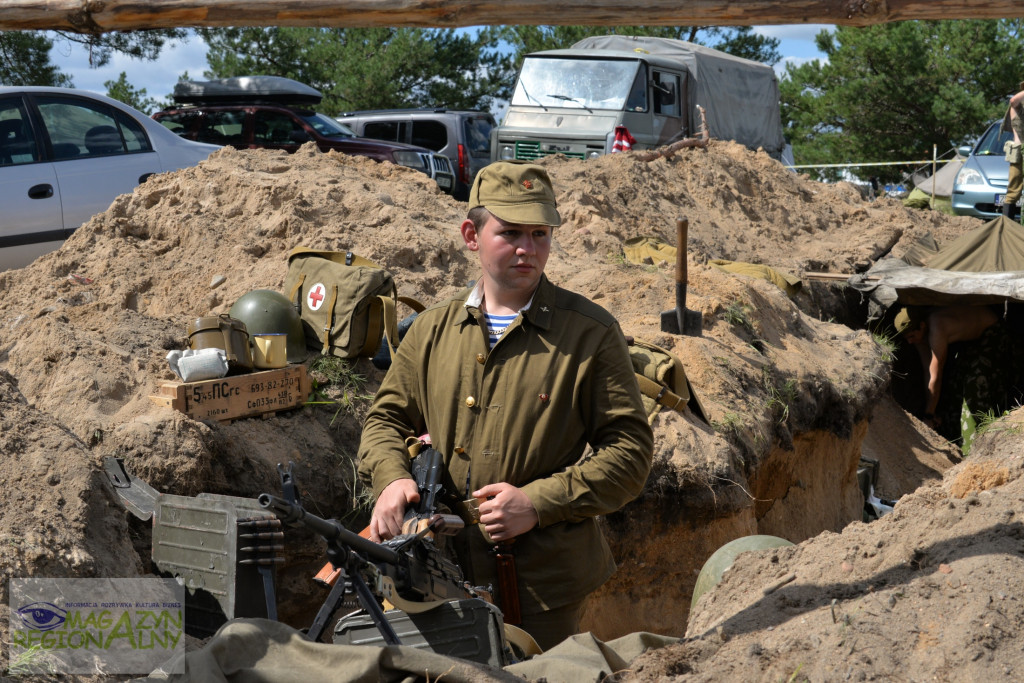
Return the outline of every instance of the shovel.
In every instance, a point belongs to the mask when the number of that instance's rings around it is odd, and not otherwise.
[[[677,232],[677,247],[675,282],[676,308],[671,310],[661,312],[661,331],[676,334],[692,336],[702,336],[702,317],[701,312],[686,309],[687,265],[686,261],[687,247],[688,219],[682,218],[676,220]]]

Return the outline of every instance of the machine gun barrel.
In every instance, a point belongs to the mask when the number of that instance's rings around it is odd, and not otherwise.
[[[303,508],[271,494],[263,493],[257,499],[261,507],[273,513],[283,522],[292,526],[303,525],[322,536],[330,543],[336,543],[362,554],[374,561],[397,565],[401,563],[401,555],[392,549],[364,538],[346,528],[335,520],[327,520],[310,513]]]

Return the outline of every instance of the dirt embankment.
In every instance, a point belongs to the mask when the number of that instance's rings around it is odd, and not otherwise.
[[[604,638],[639,629],[679,635],[687,628],[688,597],[701,564],[717,547],[737,536],[760,532],[808,542],[778,555],[806,552],[833,555],[828,542],[861,514],[855,469],[863,448],[883,463],[879,492],[893,499],[941,476],[952,456],[929,432],[885,398],[890,364],[870,333],[843,325],[851,314],[842,288],[811,281],[792,299],[768,281],[728,274],[708,264],[713,259],[761,263],[799,274],[806,270],[851,273],[887,253],[898,253],[927,232],[944,242],[976,226],[976,222],[908,210],[890,199],[867,203],[852,186],[817,184],[733,143],[717,143],[646,163],[626,153],[589,162],[548,159],[565,223],[556,233],[548,270],[552,281],[591,297],[618,317],[626,333],[663,345],[681,357],[707,417],[664,412],[655,419],[656,469],[641,499],[606,520],[621,570],[591,603],[586,625]],[[114,455],[159,491],[188,496],[203,492],[250,496],[279,489],[276,463],[291,460],[306,502],[316,513],[360,524],[366,513],[352,477],[361,414],[381,375],[364,359],[353,366],[367,381],[341,405],[319,406],[228,424],[196,422],[148,400],[162,382],[174,379],[164,359],[168,350],[185,347],[185,326],[194,317],[226,311],[245,291],[283,286],[287,252],[296,245],[354,251],[395,272],[400,292],[427,302],[446,297],[478,275],[456,229],[466,209],[412,170],[305,148],[295,155],[224,149],[198,167],[153,178],[78,230],[62,249],[19,271],[0,273],[0,455],[0,480],[15,494],[1,503],[2,576],[135,576],[150,570],[145,526],[128,518],[98,471],[101,458]],[[703,314],[703,336],[683,338],[660,331],[660,312],[674,307],[673,263],[631,264],[622,257],[623,241],[646,234],[673,245],[676,217],[689,220],[688,307]],[[299,627],[308,623],[311,604],[308,576],[324,561],[319,548],[291,546],[280,584],[284,600],[307,600],[282,615]],[[897,517],[927,536],[931,520],[916,517],[910,504]],[[725,608],[695,615],[709,625],[729,618],[727,602]],[[716,657],[714,651],[686,649],[682,658]],[[319,384],[317,397],[338,397],[338,387]]]

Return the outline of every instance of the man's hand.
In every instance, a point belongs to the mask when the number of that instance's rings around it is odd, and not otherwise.
[[[415,480],[403,478],[392,482],[383,489],[377,500],[372,513],[370,525],[370,540],[377,543],[395,537],[400,533],[406,510],[409,505],[418,502],[420,498],[417,485]]]
[[[538,515],[531,501],[522,490],[508,483],[502,482],[485,486],[472,494],[474,498],[483,499],[480,504],[480,522],[489,536],[496,542],[508,541],[528,531],[538,524]]]

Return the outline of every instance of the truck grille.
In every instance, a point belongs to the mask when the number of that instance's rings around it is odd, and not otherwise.
[[[581,152],[551,152],[541,149],[541,143],[536,141],[517,141],[515,144],[515,159],[520,160],[533,160],[555,154],[562,154],[567,157],[572,158],[583,159],[585,155]]]

